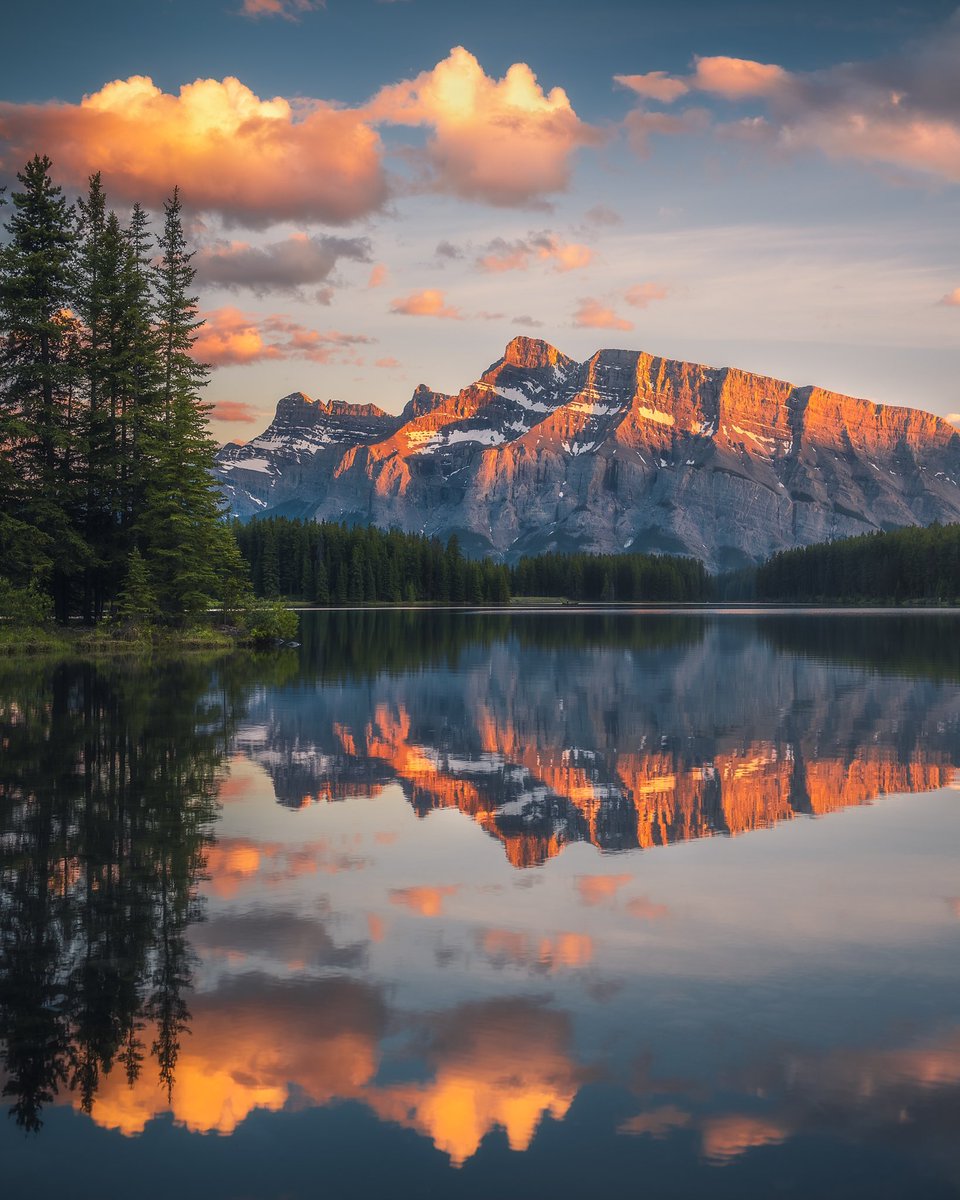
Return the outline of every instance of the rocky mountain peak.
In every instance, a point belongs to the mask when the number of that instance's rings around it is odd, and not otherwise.
[[[581,549],[609,554],[629,550],[691,554],[715,570],[740,566],[785,548],[896,526],[960,520],[960,435],[945,421],[919,409],[892,408],[731,368],[720,369],[624,349],[603,349],[579,364],[543,340],[519,336],[475,383],[448,397],[421,384],[397,418],[375,406],[313,401],[299,391],[282,398],[269,428],[244,446],[227,446],[218,454],[218,473],[233,511],[241,517],[274,510],[447,536],[455,531],[466,551],[513,561],[524,554]]]
[[[562,361],[571,362],[565,355],[545,341],[524,336],[516,336],[508,343],[504,351],[503,362],[510,365],[530,369],[535,369],[555,366]]]

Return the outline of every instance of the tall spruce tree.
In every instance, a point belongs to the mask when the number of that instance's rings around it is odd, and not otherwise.
[[[164,231],[158,241],[160,259],[154,269],[155,321],[159,345],[161,394],[157,413],[142,429],[144,464],[144,496],[136,531],[143,546],[161,611],[177,621],[201,612],[221,589],[218,564],[231,531],[222,520],[220,501],[211,474],[216,446],[207,432],[206,417],[209,407],[202,402],[200,392],[209,371],[190,354],[200,325],[196,298],[191,292],[195,273],[184,235],[179,194],[177,189],[165,205]]]
[[[17,176],[21,189],[12,193],[13,214],[6,224],[8,240],[0,252],[0,440],[4,447],[5,469],[0,475],[0,508],[5,516],[1,536],[15,544],[22,568],[36,573],[48,564],[57,617],[64,621],[69,614],[72,586],[87,557],[87,549],[75,526],[76,487],[73,444],[77,431],[75,387],[77,369],[75,320],[72,314],[74,229],[73,211],[50,177],[50,159],[36,155]],[[32,531],[31,537],[22,537],[24,525]]]

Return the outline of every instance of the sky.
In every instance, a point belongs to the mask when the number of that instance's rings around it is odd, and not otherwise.
[[[960,419],[960,8],[953,2],[704,0],[258,0],[10,0],[0,18],[0,186],[36,152],[51,156],[54,176],[72,196],[100,169],[112,205],[124,213],[135,199],[160,215],[164,197],[179,185],[187,216],[204,324],[197,350],[213,369],[207,393],[217,440],[248,440],[267,426],[278,398],[295,390],[399,411],[418,383],[453,392],[475,380],[516,334],[543,338],[578,359],[612,346],[758,372]]]

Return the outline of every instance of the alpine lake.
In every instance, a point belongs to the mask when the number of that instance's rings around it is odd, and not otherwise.
[[[960,613],[553,610],[531,611],[371,610],[303,612],[298,649],[156,662],[9,660],[0,670],[0,1196],[81,1200],[373,1198],[761,1197],[956,1198],[960,1175]]]

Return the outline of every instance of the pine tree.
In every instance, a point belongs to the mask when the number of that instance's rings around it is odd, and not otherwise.
[[[199,392],[206,379],[208,369],[190,356],[201,322],[197,312],[197,298],[189,294],[195,274],[183,232],[178,189],[165,205],[164,231],[157,243],[162,254],[154,272],[160,367],[160,401],[155,415],[141,427],[141,463],[144,480],[143,506],[135,529],[144,545],[162,611],[176,622],[203,612],[219,589],[217,550],[223,546],[223,527],[219,497],[211,477],[216,445],[207,433],[206,416],[209,409],[202,401]]]
[[[159,611],[156,595],[151,585],[148,567],[138,548],[135,547],[129,558],[125,582],[117,601],[118,615],[122,621],[133,624],[150,623],[156,621]]]
[[[13,213],[6,225],[8,242],[0,251],[0,440],[5,447],[6,469],[0,477],[0,507],[6,518],[7,536],[15,539],[23,552],[25,543],[16,530],[25,524],[38,533],[49,561],[57,618],[64,621],[69,613],[72,582],[86,558],[86,547],[74,524],[76,493],[69,444],[75,432],[74,386],[77,366],[73,352],[76,324],[69,306],[72,299],[74,230],[73,213],[49,174],[51,163],[47,157],[35,156],[17,176],[23,190],[12,193]]]

